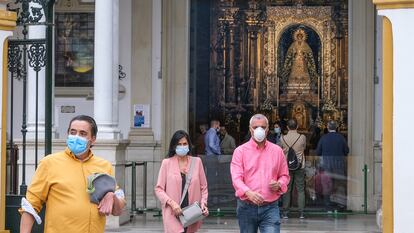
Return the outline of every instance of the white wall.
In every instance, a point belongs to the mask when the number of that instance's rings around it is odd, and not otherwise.
[[[413,74],[414,60],[413,56],[414,52],[414,46],[413,42],[414,32],[414,28],[411,23],[414,22],[414,9],[395,9],[393,10],[380,10],[379,14],[388,17],[392,23],[393,41],[393,89],[394,95],[393,105],[394,109],[393,116],[393,170],[394,174],[393,179],[394,189],[393,193],[394,197],[394,232],[399,233],[412,232],[412,222],[414,218],[414,202],[412,201],[413,189],[412,183],[414,177],[412,173],[414,161],[412,143],[413,145],[412,133],[414,130],[414,125],[412,121],[414,114],[413,101],[412,103],[413,96],[414,78]]]
[[[7,103],[8,107],[7,114],[7,123],[8,121],[7,128],[8,126],[7,132],[9,136],[11,132],[11,125],[13,125],[13,138],[22,138],[21,128],[22,124],[22,109],[23,97],[22,93],[23,81],[21,80],[13,79],[13,97],[11,95],[11,84],[12,86],[10,75],[9,73],[8,84],[8,98]],[[13,108],[13,112],[11,112],[11,98],[13,98]],[[13,122],[11,122],[11,114],[13,114]]]
[[[56,129],[57,137],[63,139],[67,137],[67,130],[70,120],[74,117],[78,115],[86,115],[93,116],[93,100],[89,100],[85,98],[81,97],[75,97],[67,98],[61,97],[59,98],[55,98],[55,117],[54,115],[55,120],[54,124]],[[61,113],[61,106],[75,106],[75,113]]]

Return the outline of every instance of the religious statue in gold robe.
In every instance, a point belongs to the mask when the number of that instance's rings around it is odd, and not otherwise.
[[[306,42],[307,36],[306,32],[300,28],[293,33],[293,42],[289,47],[286,56],[281,77],[284,83],[287,84],[286,87],[288,93],[296,93],[301,94],[308,93],[312,90],[316,90],[318,76],[312,50],[308,43]]]

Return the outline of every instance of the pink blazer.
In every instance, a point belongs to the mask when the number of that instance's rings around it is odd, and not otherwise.
[[[182,182],[177,155],[163,160],[159,171],[158,180],[155,189],[155,193],[161,203],[164,229],[164,233],[182,233],[184,230],[180,222],[174,215],[171,207],[165,203],[172,198],[178,205],[181,201]],[[191,159],[195,159],[194,165],[192,173],[192,178],[188,190],[189,203],[191,204],[196,201],[207,204],[208,193],[206,177],[201,159],[197,157],[191,157]],[[201,226],[201,221],[197,222],[187,228],[188,233],[196,232]],[[189,164],[187,168],[189,170]]]

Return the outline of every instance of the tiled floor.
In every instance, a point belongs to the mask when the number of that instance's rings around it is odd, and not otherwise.
[[[291,218],[286,220],[282,220],[281,231],[283,233],[377,233],[381,232],[378,228],[375,221],[375,215],[359,215],[352,215],[340,216],[336,218],[332,216],[307,216],[303,221],[296,218]],[[135,233],[144,233],[163,232],[163,228],[161,218],[155,217],[150,213],[143,215],[138,215],[134,217],[133,221],[116,229],[107,229],[106,233],[116,232]],[[202,233],[235,233],[239,231],[236,217],[208,217],[205,221],[199,232]]]

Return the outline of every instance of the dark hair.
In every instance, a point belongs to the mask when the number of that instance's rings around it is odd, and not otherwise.
[[[187,154],[188,155],[192,155],[193,157],[192,148],[192,144],[189,136],[187,132],[183,130],[177,130],[173,135],[171,139],[169,148],[168,152],[167,157],[172,157],[176,154],[175,150],[177,145],[178,145],[179,140],[183,139],[181,138],[186,138],[188,143],[189,151]]]
[[[271,126],[274,126],[276,123],[281,129],[282,125],[281,127],[281,122],[280,121],[276,121],[272,123]]]
[[[295,119],[290,119],[289,121],[288,119],[287,126],[289,130],[296,130],[297,128],[297,123]]]
[[[78,115],[71,119],[71,120],[68,127],[68,133],[69,133],[72,122],[76,120],[80,121],[84,121],[88,122],[91,128],[91,132],[93,137],[96,137],[98,130],[97,125],[95,121],[92,117],[85,115]]]

